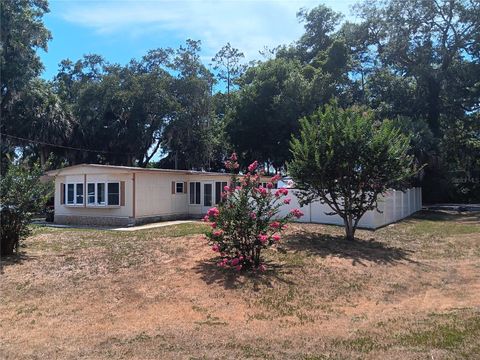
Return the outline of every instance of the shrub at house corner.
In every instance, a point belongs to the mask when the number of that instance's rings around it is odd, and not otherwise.
[[[0,240],[1,244],[0,251],[1,256],[12,255],[21,240],[30,234],[29,224],[33,214],[42,210],[48,198],[52,194],[51,183],[43,183],[39,180],[43,170],[38,166],[29,169],[21,164],[11,164],[5,173],[1,175],[0,184],[0,213],[1,217],[0,234]]]
[[[302,212],[297,209],[292,210],[286,217],[279,217],[278,213],[281,206],[290,202],[287,189],[275,189],[275,184],[280,179],[278,175],[272,177],[264,188],[261,184],[260,178],[261,173],[257,171],[258,164],[255,160],[248,168],[248,172],[242,177],[238,177],[234,172],[238,167],[236,154],[234,153],[226,163],[227,169],[231,170],[232,174],[230,186],[225,186],[222,196],[222,201],[217,208],[210,209],[203,220],[210,223],[212,229],[206,234],[213,251],[218,252],[221,258],[217,266],[232,268],[238,271],[245,270],[263,271],[267,268],[262,262],[261,251],[281,241],[281,235],[289,220],[303,216]]]

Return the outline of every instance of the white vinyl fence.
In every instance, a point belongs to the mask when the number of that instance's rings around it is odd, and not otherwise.
[[[422,195],[421,188],[416,187],[406,190],[405,192],[394,190],[389,191],[385,196],[380,196],[378,200],[378,211],[376,210],[366,212],[359,222],[359,227],[371,229],[375,229],[400,220],[420,210],[422,206]],[[343,225],[343,220],[337,215],[325,215],[332,211],[328,205],[316,202],[300,207],[297,196],[295,194],[295,189],[289,189],[289,197],[291,201],[289,205],[282,205],[279,216],[285,215],[291,210],[299,207],[304,214],[298,221],[305,222],[328,224]]]

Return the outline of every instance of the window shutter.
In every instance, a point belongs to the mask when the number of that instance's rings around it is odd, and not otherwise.
[[[184,182],[184,193],[188,193],[187,182]]]
[[[175,193],[176,188],[175,181],[172,181],[171,184],[171,190],[172,194],[176,194]]]
[[[60,185],[60,204],[65,204],[65,185],[66,184],[62,183]]]
[[[125,181],[121,181],[120,184],[120,206],[125,206]]]

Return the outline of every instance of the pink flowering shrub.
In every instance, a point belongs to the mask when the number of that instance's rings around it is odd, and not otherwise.
[[[236,175],[234,170],[238,168],[237,157],[235,152],[225,164],[227,169],[231,171],[231,184],[225,187],[222,196],[223,201],[216,207],[210,209],[203,220],[209,222],[212,228],[206,235],[213,251],[218,252],[221,258],[217,265],[221,267],[229,267],[238,271],[242,270],[265,271],[267,267],[262,262],[261,251],[281,241],[281,233],[286,227],[286,223],[293,218],[300,218],[304,214],[298,209],[294,209],[285,217],[278,217],[280,207],[290,202],[287,189],[273,189],[280,178],[279,174],[273,176],[264,188],[259,177],[263,174],[258,171],[258,165],[256,161],[248,166],[248,171],[242,178]]]

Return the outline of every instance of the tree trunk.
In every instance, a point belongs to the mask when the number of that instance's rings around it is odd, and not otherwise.
[[[0,255],[2,256],[6,256],[13,255],[15,247],[15,242],[10,239],[4,238],[1,239]]]
[[[344,221],[345,226],[346,240],[353,241],[356,228],[355,227],[353,223],[353,219],[349,218],[345,218]]]

